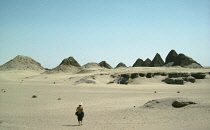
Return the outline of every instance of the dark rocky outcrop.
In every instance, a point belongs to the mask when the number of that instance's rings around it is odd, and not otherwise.
[[[127,85],[129,81],[129,78],[122,78],[118,80],[118,84],[123,84]]]
[[[181,74],[179,73],[169,73],[168,76],[170,78],[177,78],[181,76]]]
[[[120,75],[116,73],[115,74],[111,74],[110,77],[113,78],[120,78],[121,75]]]
[[[154,73],[154,76],[167,76],[167,73],[163,72],[158,72]]]
[[[164,65],[164,62],[160,55],[157,53],[152,61],[150,65],[150,67],[159,67]]]
[[[168,73],[163,72],[162,71],[161,76],[167,76]]]
[[[164,81],[165,83],[170,84],[178,84],[183,85],[184,84],[184,80],[181,78],[166,78]]]
[[[140,78],[141,77],[145,77],[147,75],[144,73],[139,73]]]
[[[131,74],[121,74],[121,77],[126,78],[130,78],[131,76]]]
[[[154,73],[154,76],[160,76],[161,74],[161,72],[158,72]]]
[[[179,73],[173,72],[175,73],[168,73],[168,77],[171,78],[185,77],[191,76],[189,75],[191,74],[187,73],[182,72],[184,73]]]
[[[196,79],[204,79],[206,75],[205,73],[193,73],[190,75]]]
[[[100,66],[108,69],[112,69],[112,67],[105,61],[103,61],[99,63]]]
[[[184,84],[184,80],[181,78],[176,78],[175,80],[175,84],[178,84],[183,85]]]
[[[165,78],[167,79],[163,80],[165,83],[170,84],[174,84],[175,83],[174,79],[170,78]]]
[[[164,82],[168,84],[173,84],[182,85],[186,82],[188,82],[195,83],[196,79],[201,79],[205,78],[206,74],[204,73],[192,73],[192,74],[185,72],[175,72],[167,73],[163,72],[147,73],[142,72],[140,73],[127,73],[117,74],[117,73],[110,75],[111,78],[115,78],[115,80],[113,81],[108,82],[110,83],[127,84],[134,83],[135,81],[135,84],[137,80],[132,80],[135,79],[143,79],[140,77],[153,78],[155,76],[167,76],[166,78],[162,80]]]
[[[195,102],[187,101],[177,101],[179,100],[175,101],[172,103],[172,106],[175,108],[179,108],[187,106],[187,105],[196,104]]]
[[[77,67],[81,67],[79,63],[72,57],[70,57],[65,59],[59,64],[62,65],[69,65],[67,66],[71,65]]]
[[[154,77],[154,74],[152,73],[147,73],[146,78],[150,78]]]
[[[190,75],[190,73],[180,73],[180,76],[183,77],[189,77]]]
[[[190,76],[191,77],[183,77],[183,79],[184,81],[193,83],[197,80],[195,78]]]
[[[195,79],[201,79],[205,78],[205,74],[203,73],[192,73],[192,74],[184,72],[182,73],[177,73],[173,72],[175,73],[170,73],[168,74],[168,78],[167,78],[164,80],[163,81],[168,84],[184,84],[184,80],[185,82],[189,82],[193,83],[197,80]]]
[[[188,82],[194,83],[196,80],[196,79],[192,77],[189,77],[187,78]]]
[[[138,78],[139,76],[139,74],[137,73],[132,73],[131,75],[131,79]]]
[[[138,58],[135,63],[134,63],[132,67],[142,67],[144,62],[142,59]]]
[[[120,62],[115,68],[123,67],[127,67],[124,63]]]
[[[190,65],[194,64],[198,65],[195,67],[203,67],[201,65],[191,58],[187,56],[186,56],[183,54],[179,54],[175,59],[173,66],[177,66],[186,67],[186,66],[190,67]]]
[[[159,108],[163,109],[162,108],[166,109],[171,107],[173,108],[177,108],[186,107],[188,105],[193,105],[198,104],[192,100],[194,99],[182,98],[163,98],[161,99],[157,99],[148,101],[148,102],[143,105],[144,108],[154,109],[154,108],[156,109],[157,108],[161,109]],[[180,93],[179,91],[176,93]]]
[[[175,50],[171,50],[168,54],[165,61],[165,64],[167,64],[171,62],[174,62],[176,58],[178,55]]]

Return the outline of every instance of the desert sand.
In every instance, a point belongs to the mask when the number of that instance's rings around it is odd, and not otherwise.
[[[16,70],[0,71],[0,129],[5,130],[22,130],[27,129],[34,130],[41,129],[39,130],[53,129],[58,130],[62,129],[67,130],[71,129],[98,130],[102,129],[105,130],[132,130],[130,129],[142,130],[210,130],[210,85],[210,74],[209,76],[210,69],[201,68],[197,69],[176,67],[143,67],[129,68],[105,69],[97,67],[95,69],[88,66],[88,69],[77,74],[65,73],[57,73],[49,74],[42,71],[24,70]],[[206,73],[205,79],[196,79],[195,83],[186,82],[182,85],[167,84],[161,81],[167,76],[156,76],[152,78],[139,77],[129,84],[125,85],[116,83],[108,84],[107,83],[114,79],[109,76],[113,74],[132,73],[138,73],[141,72],[189,72],[202,72]],[[82,126],[78,126],[77,117],[74,115],[77,105],[82,102],[83,104],[85,115]],[[173,107],[172,104],[175,100],[186,100],[197,104],[191,104],[184,107],[178,108]],[[37,96],[37,98],[32,98],[33,94]]]

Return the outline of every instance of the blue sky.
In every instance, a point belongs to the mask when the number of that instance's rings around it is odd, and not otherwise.
[[[18,55],[23,55],[28,56],[41,63],[43,67],[48,68],[56,67],[65,58],[72,56],[82,65],[91,62],[100,62],[104,60],[114,67],[120,62],[122,62],[131,67],[138,57],[144,60],[147,58],[153,59],[156,53],[160,54],[164,60],[171,49],[175,49],[179,53],[183,53],[205,66],[210,66],[210,0],[58,0],[0,0],[0,66]]]

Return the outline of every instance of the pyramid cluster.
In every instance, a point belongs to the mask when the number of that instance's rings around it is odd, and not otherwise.
[[[191,58],[182,54],[177,54],[175,50],[171,50],[168,54],[165,60],[165,63],[158,52],[155,56],[152,61],[148,58],[144,61],[142,59],[138,58],[132,67],[158,67],[163,66],[167,67],[176,66],[186,67],[197,68],[201,68],[202,66],[194,60]],[[62,61],[58,66],[52,69],[49,69],[45,72],[48,73],[67,72],[77,73],[78,72],[85,68],[89,68],[93,65],[98,67],[96,68],[100,68],[112,69],[112,67],[105,61],[100,62],[99,64],[97,63],[92,63],[87,64],[82,67],[80,65],[73,57],[70,57],[63,60]],[[0,70],[45,70],[41,65],[41,64],[31,58],[26,56],[18,55],[13,59],[4,64],[5,65],[0,66]],[[115,68],[127,67],[124,63],[120,62]]]
[[[152,61],[148,58],[144,61],[143,60],[139,58],[133,65],[133,67],[157,67],[164,66],[168,67],[175,66],[187,67],[194,68],[201,68],[202,66],[194,60],[191,58],[181,53],[182,54],[177,54],[175,50],[171,50],[168,54],[166,58],[165,63],[164,61],[161,57],[159,53],[156,54]]]

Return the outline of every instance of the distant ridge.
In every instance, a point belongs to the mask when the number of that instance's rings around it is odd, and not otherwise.
[[[19,55],[17,56],[3,65],[1,67],[0,65],[0,70],[34,70],[38,71],[40,70],[44,70],[44,69],[41,65],[40,63],[29,57],[27,56]]]

